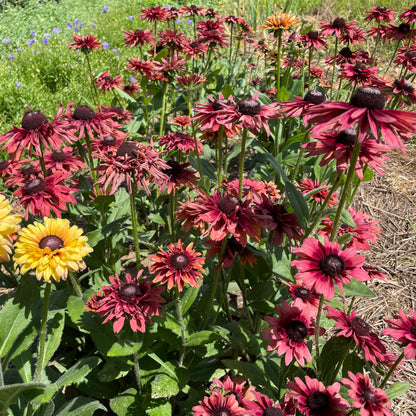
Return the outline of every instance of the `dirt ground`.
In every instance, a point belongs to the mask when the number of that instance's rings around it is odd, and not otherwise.
[[[399,308],[408,313],[410,308],[416,310],[415,296],[416,292],[416,145],[408,144],[404,155],[398,152],[389,154],[390,160],[384,170],[385,176],[375,175],[371,181],[362,185],[359,189],[355,199],[354,206],[378,220],[382,231],[377,244],[373,246],[371,251],[365,253],[367,263],[374,263],[390,277],[387,282],[373,281],[369,286],[378,296],[372,299],[363,299],[357,302],[358,313],[370,324],[375,332],[381,336],[381,332],[386,326],[383,318],[392,318]],[[403,367],[391,380],[387,387],[393,382],[400,381],[408,382],[411,386],[410,390],[403,396],[395,400],[392,404],[392,413],[396,416],[414,416],[416,412],[416,360],[404,361]],[[389,350],[393,350],[399,355],[402,350],[399,344],[388,337],[382,337],[386,342]]]

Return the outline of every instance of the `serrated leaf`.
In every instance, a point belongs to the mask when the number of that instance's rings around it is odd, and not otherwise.
[[[187,346],[198,346],[213,342],[217,340],[222,339],[222,337],[216,333],[212,331],[204,330],[205,331],[200,331],[192,334],[187,338],[186,343]]]
[[[175,395],[180,392],[178,380],[165,373],[162,373],[157,375],[151,384],[152,392],[151,396],[153,399],[164,398],[168,398]]]
[[[8,300],[6,302],[0,310],[0,358],[4,357],[10,349],[20,334],[31,322],[36,310],[36,306],[39,299],[39,290],[36,284],[30,277],[23,279],[16,291],[15,297]]]
[[[46,387],[46,385],[41,383],[20,383],[18,384],[14,384],[0,387],[0,413],[4,413],[7,414],[7,410],[9,409],[10,405],[14,403],[17,399],[20,394],[26,391],[33,390],[38,390],[40,394]]]
[[[344,297],[351,297],[355,296],[366,297],[376,297],[376,294],[367,287],[366,284],[362,282],[355,279],[351,279],[353,280],[349,283],[344,285],[343,286]],[[341,294],[337,286],[335,286],[335,293],[339,295],[341,295]]]
[[[112,357],[128,356],[133,354],[140,350],[142,343],[140,342],[134,342],[130,340],[120,340],[114,343],[110,349],[107,353],[107,356]]]
[[[290,182],[286,181],[285,183],[286,193],[299,223],[305,230],[308,224],[309,216],[309,209],[306,201],[304,195],[300,192],[298,188]]]
[[[129,389],[123,392],[116,397],[110,400],[110,406],[113,411],[119,416],[126,416],[131,415],[134,411],[133,407],[139,406],[137,402],[136,406],[132,406],[135,402],[137,398],[137,394],[138,394],[137,390],[133,388],[129,388]],[[138,412],[135,413],[138,414]]]
[[[59,388],[73,384],[81,381],[91,371],[98,366],[101,361],[100,357],[84,357],[79,360],[60,377],[55,383]]]
[[[71,400],[58,409],[55,416],[89,416],[93,415],[96,410],[101,410],[105,411],[107,410],[99,401],[95,400],[85,397],[78,397]]]
[[[395,382],[390,388],[385,391],[388,396],[389,401],[390,401],[400,396],[401,396],[405,393],[410,389],[410,384],[405,382]]]

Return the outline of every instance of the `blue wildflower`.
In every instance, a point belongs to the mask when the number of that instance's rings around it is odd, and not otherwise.
[[[10,42],[10,39],[6,38],[4,38],[3,41],[6,45],[7,44]]]
[[[110,9],[109,8],[108,6],[104,6],[103,11],[102,9],[102,13],[108,13],[106,12]]]
[[[103,49],[107,49],[110,45],[110,43],[106,42],[104,42],[102,43]]]
[[[18,89],[21,85],[21,82],[16,81],[15,84]]]
[[[60,33],[60,29],[55,27],[54,26],[53,31],[55,34],[59,34]]]
[[[13,55],[9,55],[9,58],[12,62],[14,60],[15,56]]]

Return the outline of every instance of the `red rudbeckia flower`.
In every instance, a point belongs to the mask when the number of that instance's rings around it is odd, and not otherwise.
[[[401,149],[405,151],[401,138],[408,139],[414,132],[416,128],[416,113],[397,110],[384,110],[386,99],[379,89],[373,88],[358,88],[351,98],[350,103],[328,101],[323,104],[312,107],[304,118],[304,123],[309,124],[318,123],[313,129],[314,132],[321,132],[330,128],[338,127],[342,130],[345,130],[357,123],[359,124],[359,134],[358,139],[361,143],[365,138],[369,129],[375,138],[383,138],[386,143],[393,149]]]
[[[156,6],[152,6],[154,7],[146,8],[141,10],[142,14],[140,16],[141,19],[150,22],[166,21],[168,16],[168,10],[166,7]]]
[[[199,405],[193,407],[193,416],[224,416],[222,415],[231,416],[243,416],[247,414],[247,410],[239,406],[238,402],[236,400],[234,395],[223,396],[219,393],[215,392],[209,397],[204,397],[203,401],[199,401]]]
[[[315,318],[316,317],[319,305],[319,295],[314,291],[307,288],[302,282],[292,283],[286,283],[282,281],[282,283],[287,284],[289,289],[289,293],[293,300],[291,306],[297,307],[301,310],[307,310],[307,315],[311,316]]]
[[[406,11],[400,15],[399,14],[399,19],[402,20],[406,19],[405,22],[407,24],[412,23],[416,21],[416,5],[411,8],[402,8]]]
[[[73,34],[73,41],[76,42],[68,46],[68,48],[76,49],[80,49],[81,51],[85,53],[94,50],[98,49],[101,45],[98,41],[96,37],[92,35],[85,35],[81,37],[75,34],[74,36]]]
[[[162,286],[153,287],[147,279],[139,280],[144,270],[140,270],[135,278],[132,278],[130,274],[125,274],[125,281],[122,281],[117,274],[109,277],[112,286],[105,286],[95,294],[88,300],[85,306],[88,310],[98,313],[102,317],[107,316],[103,323],[104,324],[109,321],[113,321],[113,331],[118,334],[123,327],[126,319],[127,318],[133,332],[145,332],[145,323],[152,323],[151,316],[161,316],[161,304],[166,301],[159,295],[164,290]]]
[[[318,204],[322,204],[325,200],[329,194],[329,189],[328,185],[321,183],[317,179],[303,178],[298,186],[304,195],[314,201]],[[332,193],[327,203],[328,208],[332,208],[338,204],[338,193]]]
[[[276,349],[279,356],[285,355],[285,364],[289,365],[294,358],[302,367],[305,366],[305,360],[312,363],[312,357],[307,345],[307,337],[312,336],[315,332],[315,326],[312,317],[306,313],[309,311],[302,310],[294,306],[290,306],[285,300],[282,300],[281,307],[275,306],[279,318],[266,316],[264,319],[269,323],[270,327],[263,330],[262,335],[263,339],[267,339],[271,340],[267,348],[268,351]]]
[[[198,278],[202,279],[203,266],[205,259],[200,253],[193,250],[193,242],[186,246],[182,245],[182,241],[180,239],[176,245],[171,243],[166,251],[160,250],[157,254],[150,256],[154,263],[150,266],[150,272],[157,274],[153,281],[156,282],[167,283],[167,287],[169,291],[176,283],[179,291],[182,291],[184,283],[186,283],[193,287],[199,287]]]
[[[114,90],[117,86],[117,88],[121,88],[124,86],[121,75],[118,75],[114,78],[110,76],[111,75],[107,72],[103,72],[95,81],[95,85],[96,84],[99,90],[104,92],[108,90]]]
[[[368,15],[364,20],[368,21],[375,20],[379,23],[383,21],[388,23],[394,21],[394,16],[397,12],[382,6],[378,7],[372,7],[370,11],[365,11]]]
[[[58,149],[48,153],[44,154],[44,159],[46,170],[50,172],[61,171],[65,171],[72,174],[86,168],[85,164],[81,158],[73,155],[74,153],[74,149],[70,147],[63,147],[62,149]]]
[[[236,377],[231,379],[229,375],[224,375],[221,379],[213,378],[211,389],[214,393],[215,392],[219,393],[225,396],[231,395],[235,396],[236,400],[240,406],[246,408],[246,402],[254,399],[254,394],[255,387],[247,385],[247,380],[242,377]]]
[[[391,406],[390,405],[387,394],[380,388],[373,388],[371,384],[370,377],[361,373],[354,374],[350,371],[348,371],[348,378],[342,378],[341,382],[350,388],[348,395],[353,401],[352,406],[360,410],[360,416],[392,416],[392,413],[386,408]]]
[[[394,316],[395,319],[385,319],[386,322],[393,326],[383,330],[383,334],[390,336],[404,345],[406,345],[404,353],[406,359],[413,359],[416,355],[416,312],[410,308],[410,316],[408,316],[401,310],[399,310],[397,315]]]
[[[158,142],[160,146],[165,146],[165,150],[169,151],[174,150],[180,150],[187,154],[189,154],[192,150],[192,152],[196,153],[195,145],[195,141],[193,137],[191,137],[188,133],[184,132],[180,132],[170,133],[170,131],[167,135],[159,137]],[[198,153],[201,154],[203,153],[202,148],[202,144],[197,138]]]
[[[360,281],[365,281],[369,280],[369,276],[362,268],[364,261],[364,256],[358,255],[353,247],[342,250],[337,242],[331,242],[325,235],[323,243],[313,238],[309,238],[305,239],[301,247],[292,250],[300,259],[291,261],[291,266],[297,268],[299,272],[295,275],[295,279],[304,283],[306,287],[323,295],[326,300],[331,300],[334,296],[334,284],[337,284],[339,290],[343,293],[342,285],[350,283],[353,278]]]
[[[313,379],[308,376],[305,376],[305,383],[299,377],[295,377],[295,381],[290,381],[286,383],[289,390],[288,395],[297,400],[299,411],[306,416],[345,416],[350,407],[348,402],[339,395],[340,384],[336,382],[330,386],[325,387],[323,383],[316,379]]]
[[[125,46],[127,46],[131,48],[137,45],[141,47],[145,44],[149,44],[153,43],[154,39],[157,39],[152,34],[152,30],[146,30],[138,29],[134,31],[129,31],[123,30],[124,36]]]

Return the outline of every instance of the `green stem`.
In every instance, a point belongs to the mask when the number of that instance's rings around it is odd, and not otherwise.
[[[162,110],[160,124],[159,136],[162,136],[164,131],[164,123],[166,108],[166,100],[169,83],[167,82],[165,82],[163,94],[162,103]]]
[[[140,270],[141,267],[140,252],[138,236],[137,221],[137,215],[135,205],[136,188],[136,184],[132,182],[132,191],[130,194],[130,207],[132,220],[133,234],[136,258],[137,269]]]
[[[181,307],[181,300],[179,295],[179,291],[177,291],[177,297],[176,308],[179,321],[181,329],[182,350],[180,354],[179,362],[178,363],[179,367],[182,367],[186,351],[186,342],[185,329],[182,310]]]
[[[98,95],[96,86],[92,71],[92,70],[88,54],[88,51],[85,55],[86,60],[89,73],[90,81],[90,86],[92,98],[94,105],[97,106],[98,99]]]
[[[0,387],[3,387],[4,385],[4,381],[3,370],[2,366],[1,357],[0,358]]]
[[[338,45],[338,39],[336,36],[334,51],[334,60],[333,64],[331,80],[330,94],[332,97],[333,86],[335,77],[336,67],[336,61]]]
[[[380,26],[381,22],[378,22],[377,33],[376,42],[375,40],[375,45],[372,56],[373,64],[373,65],[375,64],[375,60],[378,46],[379,41],[381,37],[380,34]]]
[[[138,352],[136,352],[133,354],[134,364],[134,372],[138,389],[138,393],[140,396],[141,392],[141,384],[140,365],[138,356]]]
[[[44,158],[44,153],[43,144],[41,143],[39,143],[40,151],[41,149],[41,154],[39,158],[40,163],[43,174],[46,179],[47,173]]]
[[[71,272],[69,272],[69,279],[77,296],[80,298],[83,296],[82,291],[75,275]]]
[[[239,279],[240,287],[243,299],[243,307],[247,317],[252,333],[255,333],[255,327],[254,327],[247,301],[247,297],[245,281],[245,271],[244,267],[240,262],[240,274]]]
[[[235,262],[231,263],[231,264],[227,273],[227,278],[224,285],[223,292],[222,296],[219,303],[219,306],[214,317],[214,319],[212,325],[214,325],[223,306],[225,301],[227,305],[226,310],[228,311],[227,315],[229,314],[228,301],[227,295],[229,284],[231,279],[232,269],[234,265]],[[231,316],[228,316],[231,323]]]
[[[388,73],[391,65],[392,64],[395,57],[396,57],[396,53],[400,44],[401,40],[398,40],[396,44],[396,46],[391,58],[391,59],[385,72],[386,73]]]
[[[321,315],[324,301],[324,296],[321,294],[318,308],[316,320],[315,325],[315,347],[316,353],[315,353],[317,369],[319,375],[320,369],[320,360],[319,339],[319,328]]]
[[[210,314],[212,310],[218,284],[220,273],[221,273],[222,265],[216,270],[214,278],[214,281],[211,287],[210,295],[204,318],[202,325],[202,330],[204,330],[208,321]],[[221,261],[225,252],[228,240],[226,236],[222,242],[221,250],[218,257],[221,263]]]
[[[379,388],[383,389],[389,379],[393,373],[404,357],[404,351],[402,351],[402,352],[391,368],[381,383],[379,387]]]
[[[300,151],[298,157],[294,170],[291,176],[291,181],[293,182],[296,178],[303,155],[305,151],[305,149],[301,147],[300,146]],[[301,146],[306,143],[307,143],[309,136],[309,131],[306,131],[304,137],[302,141]]]
[[[243,178],[244,158],[245,153],[245,149],[246,141],[248,133],[248,130],[244,128],[242,133],[241,146],[240,156],[239,173],[239,196],[240,200],[242,196]]]
[[[334,371],[333,376],[331,379],[332,380],[327,383],[329,384],[333,384],[336,379],[338,373],[348,354],[351,347],[354,346],[354,342],[353,338],[351,338],[344,352],[342,359],[338,362],[337,366]]]
[[[223,129],[223,125],[220,125],[218,132],[218,153],[219,151],[218,158],[218,185],[221,186],[222,182],[222,145]]]
[[[335,218],[333,224],[332,232],[330,238],[333,242],[336,238],[338,230],[340,223],[341,215],[346,203],[351,186],[353,178],[355,173],[355,169],[361,147],[361,142],[358,142],[359,129],[358,129],[353,152],[347,176],[343,191],[339,202]]]
[[[49,302],[51,291],[51,283],[46,283],[44,295],[44,300],[42,316],[41,327],[39,337],[40,337],[39,350],[38,360],[37,367],[34,378],[34,382],[36,383],[40,381],[41,374],[45,364],[44,360],[45,360],[46,335],[47,327],[48,314]]]

